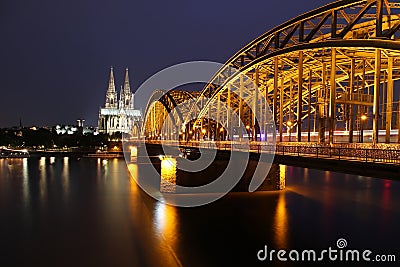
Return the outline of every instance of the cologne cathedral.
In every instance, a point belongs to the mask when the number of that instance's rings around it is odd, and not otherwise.
[[[111,134],[118,132],[126,133],[137,136],[141,121],[141,111],[134,109],[134,95],[131,91],[129,77],[128,68],[126,69],[124,85],[120,88],[119,99],[115,86],[113,69],[111,66],[108,90],[107,88],[105,106],[99,109],[99,113],[98,126],[99,132]]]

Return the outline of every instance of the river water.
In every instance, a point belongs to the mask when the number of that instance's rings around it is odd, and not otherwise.
[[[348,248],[369,249],[375,254],[396,254],[399,261],[400,219],[400,183],[396,181],[294,167],[282,166],[286,180],[286,189],[282,191],[247,193],[231,193],[214,203],[196,208],[177,208],[155,201],[141,190],[130,176],[124,160],[118,159],[105,160],[84,158],[32,158],[26,159],[0,159],[0,266],[203,266],[271,266],[271,262],[260,262],[257,258],[257,252],[266,246],[270,249],[312,249],[319,250],[336,246],[336,242],[340,237],[346,239]],[[274,265],[296,265],[292,263],[283,263],[274,258]]]

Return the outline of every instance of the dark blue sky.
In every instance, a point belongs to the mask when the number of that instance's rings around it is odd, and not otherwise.
[[[85,118],[90,125],[96,125],[98,109],[104,102],[110,66],[114,65],[117,88],[123,83],[124,69],[129,66],[130,71],[131,85],[134,91],[151,75],[164,68],[179,63],[194,60],[209,60],[223,63],[238,50],[253,39],[275,26],[295,16],[330,2],[329,0],[256,0],[248,2],[235,0],[226,1],[210,0],[197,1],[187,0],[152,1],[118,0],[71,0],[67,1],[47,0],[32,1],[28,0],[13,0],[0,2],[0,87],[1,91],[0,106],[0,127],[18,125],[20,116],[24,125],[53,125],[57,123],[74,123],[77,118]]]

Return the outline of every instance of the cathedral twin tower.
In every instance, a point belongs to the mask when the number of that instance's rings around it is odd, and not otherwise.
[[[111,134],[119,132],[132,134],[140,124],[141,118],[141,114],[140,110],[134,110],[134,95],[131,90],[130,86],[128,68],[126,68],[125,79],[123,87],[121,87],[119,98],[115,87],[113,68],[111,66],[108,90],[107,88],[105,106],[99,110],[99,117],[98,124],[99,132]]]
[[[114,108],[133,109],[133,93],[131,92],[129,79],[129,75],[128,68],[126,68],[125,79],[123,89],[121,85],[120,95],[120,99],[118,102],[117,98],[117,94],[115,86],[114,76],[113,71],[113,66],[112,68],[111,66],[109,83],[106,95],[106,100],[105,107],[108,108]]]

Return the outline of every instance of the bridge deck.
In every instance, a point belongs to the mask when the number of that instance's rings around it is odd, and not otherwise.
[[[311,143],[278,143],[275,147],[275,155],[304,157],[322,159],[328,159],[340,161],[349,161],[369,163],[377,163],[393,165],[400,165],[400,144],[383,144],[374,146],[370,144],[335,144],[331,145],[327,144]],[[187,147],[211,149],[226,150],[232,150],[245,152],[249,151],[253,153],[270,152],[274,151],[274,146],[272,145],[260,142],[251,142],[249,147],[248,143],[233,142],[207,141],[203,142],[193,141],[186,142],[168,141],[164,140],[162,143],[165,145],[178,145],[181,147]],[[145,141],[151,144],[161,144],[162,141]]]

